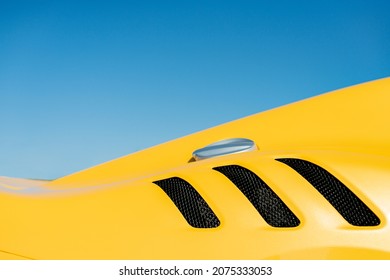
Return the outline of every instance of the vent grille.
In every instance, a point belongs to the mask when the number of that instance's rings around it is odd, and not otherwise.
[[[224,175],[237,186],[237,187],[248,199],[268,224],[274,227],[295,227],[299,225],[300,221],[269,186],[254,173],[247,169],[238,165],[229,165],[227,166],[215,167],[214,170],[218,171]]]
[[[277,159],[277,160],[289,166],[297,172],[309,182],[319,193],[325,197],[328,201],[343,217],[347,221],[351,224],[357,226],[376,226],[380,224],[380,220],[354,193],[335,177],[323,168],[305,160],[290,158]]]
[[[190,225],[196,228],[214,228],[219,226],[220,222],[219,220],[207,203],[195,189],[186,181],[178,177],[174,177],[154,182],[157,185],[165,192],[174,203],[186,220]]]

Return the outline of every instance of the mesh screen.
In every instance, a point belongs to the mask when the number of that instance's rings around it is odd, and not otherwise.
[[[295,227],[299,225],[300,221],[270,187],[254,173],[247,169],[238,165],[230,165],[213,168],[213,169],[222,173],[237,186],[238,189],[243,193],[256,209],[268,224],[274,227]]]
[[[289,166],[297,172],[309,182],[319,193],[325,197],[328,201],[343,217],[347,221],[351,224],[357,226],[375,226],[380,224],[379,218],[348,188],[340,181],[326,170],[310,162],[301,159],[286,158],[277,160]]]
[[[214,228],[220,226],[220,221],[211,209],[207,203],[195,189],[186,181],[180,178],[176,177],[175,177],[153,182],[157,185],[167,194],[174,203],[179,210],[190,225],[196,228]]]

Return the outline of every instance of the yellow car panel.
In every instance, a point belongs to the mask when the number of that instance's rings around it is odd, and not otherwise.
[[[0,258],[11,259],[11,254],[33,259],[390,259],[390,229],[388,223],[390,212],[390,77],[336,91],[251,116],[184,137],[51,181],[22,181],[4,177],[0,178],[0,222],[2,229],[0,235],[0,252]],[[192,155],[194,151],[215,142],[234,138],[251,139],[258,146],[256,150],[197,160]]]

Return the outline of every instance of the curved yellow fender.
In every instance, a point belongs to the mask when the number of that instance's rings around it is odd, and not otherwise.
[[[390,215],[390,77],[336,91],[241,119],[135,153],[53,181],[17,180],[5,177],[0,177],[0,259],[26,258],[31,259],[390,259],[390,228],[388,222]],[[234,138],[250,139],[256,144],[252,151],[235,153],[198,160],[194,159],[193,152],[219,141]]]

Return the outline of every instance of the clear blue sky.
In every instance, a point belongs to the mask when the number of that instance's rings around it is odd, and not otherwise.
[[[0,1],[0,175],[31,178],[55,178],[179,137],[242,117],[332,90],[390,75],[390,1],[164,1]]]

